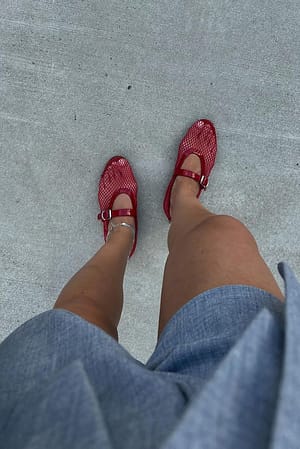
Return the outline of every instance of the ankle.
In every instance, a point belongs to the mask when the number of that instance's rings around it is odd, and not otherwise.
[[[119,226],[115,223],[111,223],[109,224],[108,233],[106,239],[106,243],[110,242],[111,240],[120,242],[120,240],[125,242],[129,244],[130,242],[134,242],[135,233],[133,232],[134,226],[133,229],[128,226],[119,225]]]
[[[177,176],[174,183],[173,188],[174,192],[179,194],[181,193],[190,194],[196,196],[199,190],[199,184],[193,179],[189,178],[185,176]]]
[[[171,218],[173,219],[174,212],[181,208],[188,202],[192,201],[196,206],[196,201],[200,206],[199,200],[197,197],[198,192],[194,185],[182,181],[181,179],[177,179],[173,186],[170,201],[170,210]]]

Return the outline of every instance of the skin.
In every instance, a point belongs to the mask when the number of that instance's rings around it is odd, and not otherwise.
[[[172,189],[170,213],[172,219],[168,235],[168,244],[169,254],[165,266],[161,297],[158,337],[169,320],[184,304],[198,294],[215,287],[232,284],[242,284],[258,287],[271,293],[282,302],[285,298],[271,272],[261,256],[256,242],[253,236],[243,223],[231,216],[214,214],[204,207],[196,197],[199,185],[192,179],[178,175]],[[96,253],[70,280],[62,290],[54,306],[73,312],[89,322],[98,326],[118,341],[118,328],[123,306],[123,280],[128,259],[133,243],[133,235],[129,228],[121,226],[114,229],[109,240]],[[201,173],[200,159],[192,153],[184,162],[181,167]],[[113,205],[113,209],[133,207],[129,195],[121,194],[116,199]],[[134,217],[118,217],[113,219],[113,223],[124,222],[134,225]]]

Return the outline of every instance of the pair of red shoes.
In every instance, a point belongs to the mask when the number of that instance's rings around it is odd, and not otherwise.
[[[215,162],[217,150],[217,143],[216,132],[213,124],[208,120],[202,119],[195,122],[189,129],[180,144],[174,172],[167,189],[163,204],[164,211],[170,223],[171,220],[170,211],[170,200],[171,192],[176,176],[187,176],[199,182],[199,191],[196,198],[199,198],[201,191],[206,189],[208,185],[208,179]],[[106,242],[108,230],[108,225],[111,218],[122,216],[133,216],[135,220],[135,236],[134,243],[129,258],[133,255],[136,247],[137,241],[138,224],[137,219],[137,194],[138,186],[130,165],[127,159],[121,156],[114,156],[107,162],[100,179],[98,197],[101,212],[98,215],[98,219],[103,221],[104,229],[104,238]],[[198,155],[201,160],[201,176],[194,172],[180,168],[187,156],[192,153]],[[133,209],[123,209],[111,210],[112,206],[115,199],[121,192],[129,195],[132,201]]]

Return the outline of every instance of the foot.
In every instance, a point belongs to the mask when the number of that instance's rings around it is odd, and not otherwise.
[[[170,213],[172,218],[172,211],[174,204],[176,200],[176,196],[182,193],[189,194],[196,197],[198,193],[199,189],[199,182],[189,177],[183,176],[178,175],[175,179],[175,181],[172,188],[170,200]],[[189,170],[201,175],[201,161],[199,157],[194,154],[190,154],[184,161],[180,168]]]
[[[113,203],[112,210],[121,209],[132,209],[133,205],[131,199],[128,194],[124,194],[123,193],[118,195],[115,199]],[[131,225],[135,228],[135,222],[134,217],[130,216],[121,216],[119,217],[115,217],[110,220],[113,224],[121,223],[124,222]],[[116,231],[114,230],[120,229],[118,230],[123,230],[132,236],[132,231],[128,228],[124,226],[120,226],[118,227],[112,231],[112,233]]]

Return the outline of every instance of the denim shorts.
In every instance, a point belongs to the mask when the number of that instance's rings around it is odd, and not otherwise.
[[[42,313],[23,324],[0,344],[0,446],[6,449],[15,448],[120,448],[163,448],[183,421],[187,411],[216,375],[229,356],[237,358],[237,363],[248,364],[247,357],[254,360],[252,367],[259,361],[253,341],[266,341],[258,334],[272,328],[270,324],[261,324],[246,338],[248,330],[261,314],[272,321],[277,337],[273,336],[275,347],[277,339],[280,347],[285,324],[284,320],[285,304],[269,293],[256,287],[241,285],[226,285],[206,291],[196,296],[177,311],[163,329],[153,353],[145,364],[134,358],[122,345],[101,329],[71,312],[60,309],[53,309]],[[214,404],[214,395],[226,395],[223,384],[223,393],[214,388],[205,408],[206,419],[211,415],[210,407]],[[239,354],[233,352],[244,336],[250,348]],[[261,367],[268,361],[271,370],[273,362],[268,359],[275,349],[265,350]],[[181,440],[184,447],[202,447],[200,443],[189,446],[187,440]],[[257,392],[257,385],[254,377],[252,387]],[[236,387],[240,384],[231,372]],[[248,393],[255,397],[256,393],[250,389]],[[223,440],[222,445],[209,447],[227,447]],[[226,386],[231,389],[229,376]],[[177,447],[175,439],[170,447]]]

